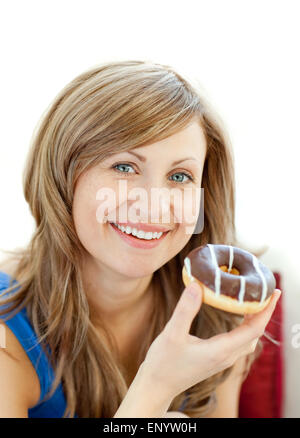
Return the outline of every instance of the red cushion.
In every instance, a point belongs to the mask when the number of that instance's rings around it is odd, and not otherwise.
[[[280,345],[274,344],[264,336],[260,338],[263,343],[263,350],[258,358],[254,361],[247,377],[242,385],[240,398],[239,411],[239,417],[244,418],[281,418],[283,406],[283,371],[282,318],[282,306],[283,290],[281,295],[271,318],[266,328],[267,335],[271,335],[275,340],[280,342]],[[276,288],[281,290],[281,279],[279,273],[274,272],[276,283]]]

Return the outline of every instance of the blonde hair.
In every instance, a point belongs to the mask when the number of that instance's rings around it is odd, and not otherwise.
[[[204,189],[204,228],[202,233],[192,235],[185,247],[173,258],[153,274],[152,282],[155,292],[150,324],[136,360],[137,369],[144,359],[150,345],[163,329],[169,319],[184,288],[181,273],[184,258],[190,250],[206,243],[242,246],[236,239],[234,218],[235,201],[234,163],[231,145],[221,120],[196,87],[171,67],[148,61],[131,60],[115,62],[108,62],[85,71],[64,87],[44,114],[33,137],[23,176],[24,194],[36,223],[36,228],[27,247],[14,252],[17,262],[13,277],[18,279],[19,291],[3,302],[12,304],[10,311],[26,306],[35,331],[55,371],[55,380],[47,398],[51,397],[61,380],[68,404],[64,416],[95,417],[112,418],[128,389],[125,378],[126,370],[121,366],[115,340],[103,324],[103,338],[93,325],[81,275],[81,255],[84,250],[75,230],[72,214],[73,195],[76,182],[81,173],[95,165],[112,153],[127,150],[161,140],[184,128],[196,117],[204,132],[207,143],[207,153],[204,165],[202,185]],[[192,325],[190,333],[202,338],[208,338],[216,334],[228,331],[241,323],[242,317],[203,304]],[[188,415],[200,417],[215,407],[215,389],[231,373],[231,367],[189,388],[189,398],[185,411]],[[177,411],[184,398],[185,392],[173,399],[170,409]],[[256,352],[249,355],[248,370],[261,347],[260,340]],[[104,336],[109,341],[110,349],[104,341]],[[52,349],[49,356],[46,344]],[[16,289],[14,285],[8,291]]]

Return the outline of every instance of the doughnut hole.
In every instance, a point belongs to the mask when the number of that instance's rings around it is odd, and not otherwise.
[[[219,267],[221,268],[220,269],[224,272],[226,272],[233,275],[240,275],[240,273],[236,268],[232,268],[229,272],[228,267],[229,266],[223,265]]]

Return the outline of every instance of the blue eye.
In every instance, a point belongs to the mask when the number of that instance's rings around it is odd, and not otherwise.
[[[193,179],[189,174],[182,172],[177,172],[179,173],[175,173],[171,176],[176,175],[183,175],[187,178],[189,179],[187,180],[193,181]],[[174,181],[177,182],[185,183],[188,181],[182,182],[184,181]]]
[[[131,168],[133,167],[129,164],[123,163],[118,164],[113,166],[114,169],[118,167],[116,166],[122,166],[126,168],[127,167],[131,167]],[[128,173],[130,172],[126,172],[120,171],[117,169],[119,172],[124,173]]]
[[[114,165],[111,167],[117,171],[117,172],[125,174],[123,175],[125,176],[129,176],[127,175],[133,172],[119,170],[118,167],[125,169],[129,167],[129,168],[133,169],[133,167],[131,164],[125,163],[119,163]],[[182,172],[177,172],[172,175],[172,176],[177,175],[182,175],[188,179],[184,181],[180,180],[173,180],[175,183],[178,182],[182,184],[188,183],[190,181],[194,181],[194,178],[190,175],[188,173]]]

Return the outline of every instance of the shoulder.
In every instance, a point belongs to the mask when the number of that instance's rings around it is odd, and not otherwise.
[[[1,394],[10,399],[15,398],[14,404],[19,400],[24,402],[29,409],[34,406],[39,402],[41,391],[39,378],[32,363],[19,340],[10,327],[0,318],[0,377]],[[7,287],[4,280],[9,279],[9,274],[1,269],[0,294],[4,292]]]
[[[40,396],[40,381],[32,364],[20,343],[8,326],[4,322],[0,322],[0,326],[4,327],[5,339],[5,344],[4,348],[0,348],[0,380],[1,392],[5,397],[16,398],[16,400],[23,401],[29,409],[38,403]]]

